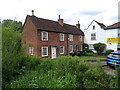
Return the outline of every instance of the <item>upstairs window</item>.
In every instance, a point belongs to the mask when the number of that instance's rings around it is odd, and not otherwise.
[[[29,46],[29,54],[32,55],[33,55],[33,49],[35,49],[31,46],[30,48]]]
[[[64,34],[62,33],[60,33],[60,41],[64,41]]]
[[[93,31],[95,29],[95,25],[93,25]]]
[[[91,36],[91,40],[96,40],[96,33],[92,33]]]
[[[118,37],[120,37],[120,33],[118,33]]]
[[[69,41],[73,41],[73,35],[71,33],[69,36]]]
[[[83,38],[80,34],[80,41],[82,41],[82,37]]]
[[[42,31],[42,41],[48,41],[48,32]]]
[[[60,46],[60,54],[64,54],[64,46]]]

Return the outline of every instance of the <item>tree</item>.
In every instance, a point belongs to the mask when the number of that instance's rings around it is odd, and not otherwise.
[[[102,43],[97,43],[93,45],[94,49],[96,50],[99,55],[103,53],[106,47],[106,44]]]
[[[19,64],[18,62],[20,61],[22,54],[20,51],[20,47],[21,43],[20,45],[21,37],[21,33],[19,32],[21,27],[20,28],[19,23],[14,23],[18,21],[16,21],[12,23],[12,20],[9,20],[5,21],[4,19],[2,26],[3,24],[2,28],[3,26],[2,31],[2,67],[3,85],[1,86],[5,87],[6,84],[10,82],[10,79],[11,81],[14,77],[15,79],[15,76],[19,74]]]
[[[20,22],[14,20],[6,19],[4,21],[3,19],[2,25],[2,29],[6,29],[4,28],[8,29],[7,28],[12,30],[21,32],[22,26],[22,22],[18,21]]]

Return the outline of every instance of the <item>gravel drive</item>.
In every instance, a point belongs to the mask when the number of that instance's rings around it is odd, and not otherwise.
[[[101,64],[103,68],[105,73],[111,75],[115,75],[116,70],[113,68],[107,65],[105,61],[101,61]],[[98,62],[89,62],[92,64],[96,64]]]

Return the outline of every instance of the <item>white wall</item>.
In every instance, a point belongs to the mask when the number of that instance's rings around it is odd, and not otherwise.
[[[101,42],[99,43],[105,43],[107,45],[106,50],[110,49],[114,49],[112,50],[117,51],[117,43],[110,43],[112,44],[108,43],[107,42],[107,38],[114,38],[118,37],[118,30],[116,29],[105,30],[100,27],[94,20],[91,25],[90,25],[88,29],[84,30],[85,37],[85,41],[84,39],[85,43],[86,43],[90,46],[89,49],[94,49],[92,46],[93,44]],[[96,33],[96,40],[91,40],[91,33]],[[93,31],[93,25],[95,25],[95,29]]]
[[[107,38],[117,38],[118,36],[118,30],[116,29],[108,29],[110,30],[105,30],[106,36],[106,42],[107,48],[105,49],[114,49],[112,50],[117,51],[117,44],[119,43],[107,43]]]

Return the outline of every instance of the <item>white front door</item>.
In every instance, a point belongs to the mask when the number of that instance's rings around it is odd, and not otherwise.
[[[56,58],[56,47],[51,47],[51,52],[52,50],[51,55],[52,60],[53,59]]]

